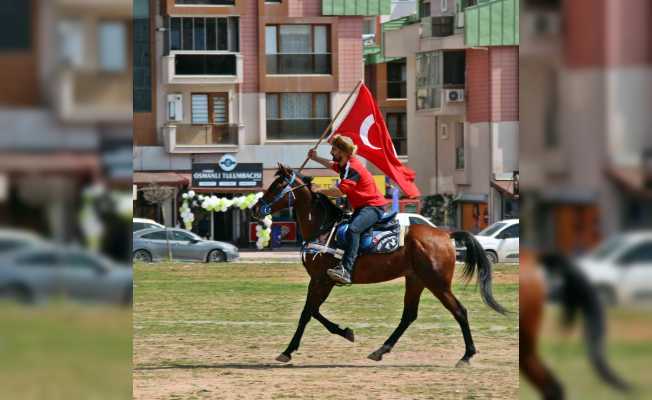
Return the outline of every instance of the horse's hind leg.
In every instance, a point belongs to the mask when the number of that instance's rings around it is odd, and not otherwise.
[[[431,289],[432,292],[451,313],[459,324],[462,332],[465,344],[465,352],[463,356],[459,361],[456,366],[462,366],[469,363],[470,359],[476,354],[476,351],[468,322],[467,311],[458,299],[453,294],[450,288],[443,290],[435,290]]]
[[[339,335],[353,343],[354,341],[354,333],[352,329],[348,328],[343,329],[338,325],[329,320],[318,311],[313,314],[313,317],[319,321],[330,333]]]
[[[300,342],[306,326],[312,317],[318,312],[319,308],[329,295],[333,287],[332,281],[328,280],[317,280],[313,278],[309,284],[306,302],[302,311],[297,328],[286,350],[279,355],[275,360],[282,362],[286,362],[290,361],[292,353],[298,349]]]
[[[411,323],[417,319],[419,302],[424,287],[420,280],[413,275],[406,275],[406,286],[404,298],[404,307],[400,323],[394,331],[381,347],[369,355],[368,358],[375,361],[380,361],[385,353],[389,353]]]

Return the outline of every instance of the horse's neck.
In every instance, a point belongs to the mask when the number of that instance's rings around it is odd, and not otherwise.
[[[303,197],[302,199],[298,199],[295,208],[295,218],[297,221],[303,238],[306,239],[311,238],[318,234],[323,219],[327,216],[322,214],[325,212],[319,208],[317,202],[312,203],[312,198],[303,199]]]

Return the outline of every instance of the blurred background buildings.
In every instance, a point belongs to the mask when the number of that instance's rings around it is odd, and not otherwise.
[[[0,219],[4,225],[32,230],[59,242],[87,242],[100,228],[105,239],[100,246],[115,258],[129,260],[128,223],[131,212],[123,200],[131,187],[132,118],[131,103],[132,56],[131,1],[87,1],[65,0],[48,1],[32,0],[28,1],[5,1],[0,8],[0,28],[3,32],[0,48],[0,63],[4,69],[0,82],[0,210]],[[102,195],[85,204],[85,190],[91,187],[102,188]],[[91,219],[84,220],[79,214],[86,204],[93,213]],[[99,198],[110,199],[103,207],[97,207]]]

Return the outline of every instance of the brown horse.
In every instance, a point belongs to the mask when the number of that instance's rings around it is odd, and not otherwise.
[[[480,244],[467,232],[456,232],[452,234],[423,225],[415,225],[410,227],[404,241],[404,246],[392,253],[361,255],[356,261],[352,281],[356,284],[384,282],[404,276],[406,282],[403,313],[399,325],[381,347],[368,356],[371,360],[380,361],[385,353],[389,353],[404,332],[417,317],[419,301],[425,287],[448,309],[460,326],[465,344],[465,351],[457,366],[466,365],[476,352],[468,322],[466,309],[452,293],[451,284],[454,272],[456,254],[451,238],[462,241],[467,249],[463,276],[469,281],[477,267],[481,298],[490,308],[502,314],[507,311],[493,299],[491,284],[491,266]],[[307,241],[314,240],[320,235],[330,231],[333,225],[340,220],[343,212],[322,194],[311,192],[310,177],[300,176],[290,169],[279,164],[276,178],[253,209],[256,218],[293,206],[302,237]],[[306,325],[313,317],[325,326],[330,333],[340,335],[353,343],[354,335],[350,328],[343,329],[323,316],[319,310],[322,303],[326,300],[335,284],[327,275],[326,270],[334,266],[338,260],[329,255],[309,256],[303,258],[303,263],[310,278],[306,302],[295,333],[286,349],[277,357],[277,361],[288,362],[293,352],[297,350]]]
[[[543,363],[538,352],[538,340],[546,295],[546,288],[542,270],[536,267],[539,261],[549,274],[558,276],[562,279],[558,295],[566,314],[565,322],[572,322],[577,310],[581,311],[585,321],[585,338],[588,345],[590,361],[602,379],[611,386],[626,392],[630,387],[610,369],[605,359],[603,350],[605,333],[604,313],[596,293],[579,269],[566,258],[558,255],[542,255],[537,258],[531,252],[523,251],[521,255],[520,271],[519,300],[520,315],[519,322],[519,358],[521,371],[529,379],[545,400],[560,400],[564,398],[563,388],[555,376]]]

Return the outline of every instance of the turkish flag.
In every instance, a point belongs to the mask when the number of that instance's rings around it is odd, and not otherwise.
[[[414,183],[415,175],[414,171],[401,163],[398,157],[383,117],[370,91],[365,85],[361,84],[356,98],[348,113],[334,130],[329,140],[330,143],[334,135],[339,134],[350,137],[357,146],[357,153],[372,163],[398,184],[404,193],[411,198],[420,196],[420,192]]]

